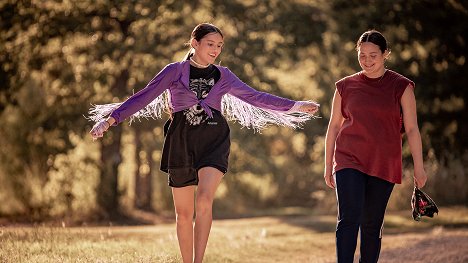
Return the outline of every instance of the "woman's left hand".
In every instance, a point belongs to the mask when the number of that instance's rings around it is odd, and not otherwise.
[[[427,178],[426,172],[425,172],[424,168],[418,168],[420,169],[415,168],[414,173],[414,183],[418,188],[422,188],[426,184]]]
[[[301,112],[307,113],[313,115],[317,112],[320,106],[318,103],[311,101],[301,101],[300,105],[298,109]]]

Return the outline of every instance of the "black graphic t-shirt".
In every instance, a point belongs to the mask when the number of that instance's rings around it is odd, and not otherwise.
[[[211,65],[206,68],[198,68],[190,65],[190,72],[189,87],[191,91],[195,93],[198,99],[202,99],[206,97],[211,90],[214,85],[220,78],[220,71],[215,65]],[[197,104],[183,111],[183,113],[186,118],[187,123],[191,125],[198,125],[205,122],[209,117],[199,104]]]
[[[173,113],[172,118],[168,119],[164,127],[165,140],[162,153],[160,169],[168,174],[169,184],[172,187],[181,187],[198,184],[198,170],[204,167],[212,167],[217,169],[223,173],[227,173],[230,148],[230,129],[228,124],[221,112],[215,109],[211,109],[213,114],[212,119],[208,116],[201,106],[197,104],[190,108]],[[222,75],[216,66],[212,65],[202,69],[190,66],[189,88],[196,95],[199,100],[207,97],[212,88]]]

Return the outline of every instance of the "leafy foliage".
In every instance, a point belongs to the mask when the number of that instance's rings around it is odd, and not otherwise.
[[[459,174],[452,184],[460,189],[459,196],[450,195],[449,203],[466,202],[467,139],[466,110],[466,40],[468,8],[463,1],[413,1],[371,2],[334,0],[294,1],[261,0],[235,1],[203,0],[189,2],[165,0],[157,1],[16,1],[2,0],[0,4],[1,21],[0,26],[0,158],[1,200],[0,214],[19,214],[43,218],[49,216],[72,215],[81,216],[103,208],[108,211],[123,206],[131,207],[136,194],[133,185],[134,180],[140,173],[153,175],[153,205],[156,211],[171,210],[171,197],[164,174],[158,171],[162,144],[162,120],[151,121],[113,127],[102,141],[92,142],[87,134],[91,125],[84,117],[90,104],[122,101],[143,87],[167,63],[181,59],[186,51],[186,43],[194,26],[201,22],[212,22],[220,27],[226,36],[225,46],[219,61],[254,88],[298,100],[312,99],[321,103],[320,118],[309,122],[299,131],[273,126],[258,134],[232,123],[232,147],[229,171],[218,192],[219,202],[215,203],[219,210],[241,212],[253,208],[276,206],[329,204],[334,192],[327,191],[322,179],[323,159],[323,137],[326,130],[335,80],[359,70],[354,49],[354,42],[364,30],[374,28],[384,33],[391,44],[392,54],[387,66],[415,80],[419,119],[425,153],[432,165],[429,170],[435,175],[430,184],[446,180],[445,174]],[[137,133],[139,146],[136,151],[130,137]],[[405,162],[412,160],[405,144]],[[456,172],[450,170],[449,164],[457,163]],[[444,197],[438,191],[434,198]]]

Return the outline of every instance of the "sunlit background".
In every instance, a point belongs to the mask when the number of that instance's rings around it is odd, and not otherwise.
[[[202,22],[212,22],[223,30],[226,43],[218,63],[229,68],[245,82],[257,89],[297,100],[315,100],[321,104],[320,118],[310,121],[299,130],[272,126],[259,133],[231,122],[232,141],[230,168],[217,192],[214,211],[214,217],[223,217],[259,214],[287,207],[305,208],[332,214],[335,210],[335,194],[323,183],[324,137],[330,114],[331,99],[338,79],[360,70],[354,46],[360,34],[369,29],[378,29],[388,38],[392,52],[386,66],[415,81],[419,127],[421,131],[425,164],[429,179],[425,189],[440,206],[468,205],[468,140],[467,113],[468,75],[466,60],[468,22],[468,4],[464,1],[385,1],[325,0],[257,1],[253,0],[223,1],[219,0],[185,1],[164,0],[160,1],[16,1],[2,0],[0,30],[0,218],[15,220],[19,218],[35,221],[63,218],[73,221],[82,221],[117,217],[123,213],[142,210],[157,215],[172,215],[173,205],[166,175],[159,170],[163,136],[162,127],[165,119],[136,122],[112,127],[102,140],[93,141],[88,133],[93,124],[85,118],[91,105],[122,101],[141,88],[168,63],[181,60],[187,49],[186,43],[194,26]],[[412,187],[412,163],[408,146],[404,139],[404,183],[396,187],[388,208],[394,210],[409,210]]]

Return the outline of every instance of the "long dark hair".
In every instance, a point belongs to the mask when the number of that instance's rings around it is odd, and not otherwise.
[[[356,44],[356,51],[359,51],[359,48],[363,42],[370,42],[378,46],[382,53],[383,53],[388,50],[389,52],[390,50],[387,41],[383,35],[383,34],[376,30],[368,30],[361,35]]]
[[[210,23],[201,23],[196,26],[193,30],[189,42],[186,44],[190,46],[190,47],[187,53],[184,57],[183,60],[187,60],[188,59],[193,55],[194,51],[193,46],[192,48],[191,43],[192,39],[199,41],[205,36],[208,34],[213,33],[219,33],[224,39],[224,36],[220,29],[214,25]]]

